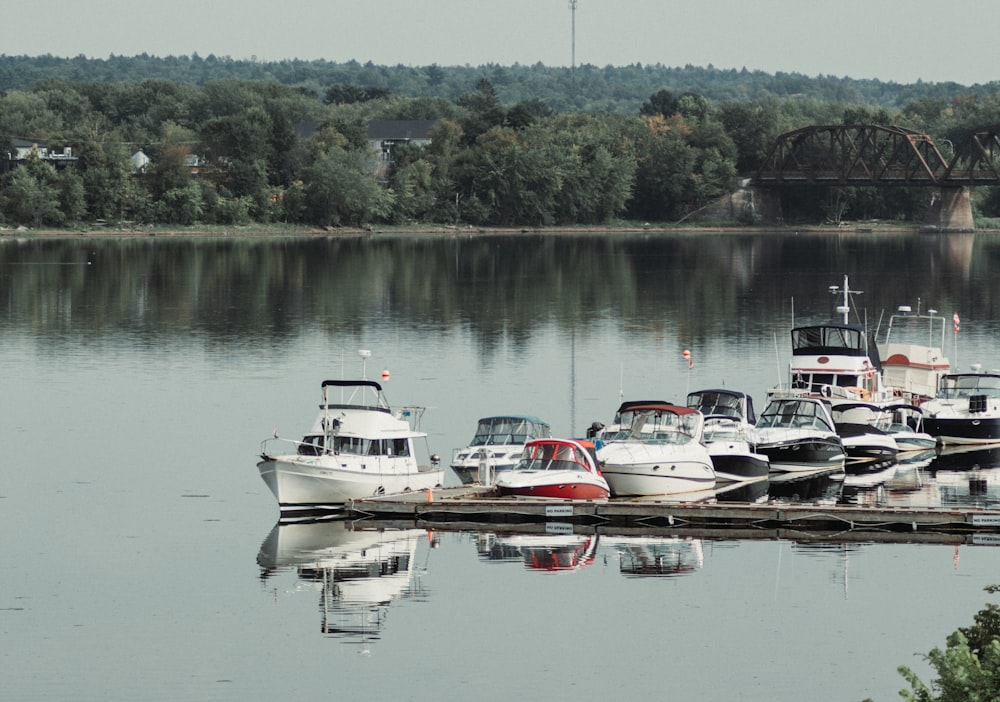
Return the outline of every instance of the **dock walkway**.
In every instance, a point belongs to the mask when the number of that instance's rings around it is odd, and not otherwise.
[[[786,529],[828,531],[932,532],[950,534],[981,534],[1000,543],[1000,510],[967,507],[927,508],[903,507],[869,507],[827,504],[794,504],[773,500],[765,503],[685,502],[674,500],[645,498],[638,500],[615,498],[605,501],[559,501],[527,498],[499,497],[490,488],[479,486],[463,486],[357,500],[348,504],[348,511],[353,517],[407,521],[419,526],[457,522],[480,524],[509,524],[551,521],[593,526],[690,528],[717,530],[765,530]]]

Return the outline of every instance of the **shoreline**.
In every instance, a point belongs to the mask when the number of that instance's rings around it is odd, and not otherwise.
[[[558,235],[615,234],[704,234],[791,233],[864,234],[869,235],[919,233],[986,233],[999,231],[995,229],[981,229],[959,232],[925,230],[918,225],[862,223],[849,225],[809,225],[797,226],[779,225],[769,226],[682,226],[660,225],[637,226],[633,224],[553,227],[414,226],[326,227],[279,227],[269,226],[247,227],[142,227],[119,228],[104,227],[56,229],[34,229],[23,227],[11,229],[0,229],[0,238],[146,238],[165,237],[172,238],[195,237],[207,238],[316,237],[341,237],[345,238],[395,236]]]

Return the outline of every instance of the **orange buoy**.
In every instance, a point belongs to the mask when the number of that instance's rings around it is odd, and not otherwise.
[[[381,375],[382,381],[386,381],[390,379],[390,373],[388,369],[382,371]]]
[[[432,504],[433,500],[433,492],[432,488],[428,488],[427,491],[427,502]]]

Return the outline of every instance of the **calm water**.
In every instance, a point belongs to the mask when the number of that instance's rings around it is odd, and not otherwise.
[[[389,370],[389,401],[423,405],[432,448],[446,458],[470,439],[478,416],[508,412],[537,413],[560,435],[581,434],[592,421],[608,421],[622,397],[681,401],[688,390],[721,384],[753,393],[759,403],[787,366],[791,322],[831,320],[836,299],[827,290],[849,274],[858,312],[873,326],[900,303],[961,312],[963,330],[947,349],[955,366],[1000,367],[1000,278],[989,276],[1000,258],[1000,239],[987,235],[762,234],[747,235],[488,237],[388,239],[0,240],[0,361],[3,367],[0,425],[8,450],[0,477],[0,649],[6,698],[21,700],[239,700],[297,696],[481,700],[627,697],[714,700],[892,700],[904,684],[895,667],[910,664],[928,681],[932,674],[920,658],[989,601],[982,587],[1000,581],[1000,551],[987,539],[952,537],[918,543],[848,543],[826,536],[790,533],[749,540],[670,534],[448,532],[349,530],[342,524],[277,529],[277,507],[254,468],[259,442],[275,430],[295,436],[312,420],[322,379],[360,373],[359,348],[371,349],[368,376]],[[816,485],[785,498],[880,503],[997,504],[996,455],[985,453],[927,463],[878,486]]]

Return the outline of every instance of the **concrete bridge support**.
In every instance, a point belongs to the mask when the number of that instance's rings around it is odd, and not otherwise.
[[[956,187],[940,188],[935,190],[932,201],[921,227],[921,231],[960,232],[974,232],[974,223],[971,205],[970,194],[968,187]]]

